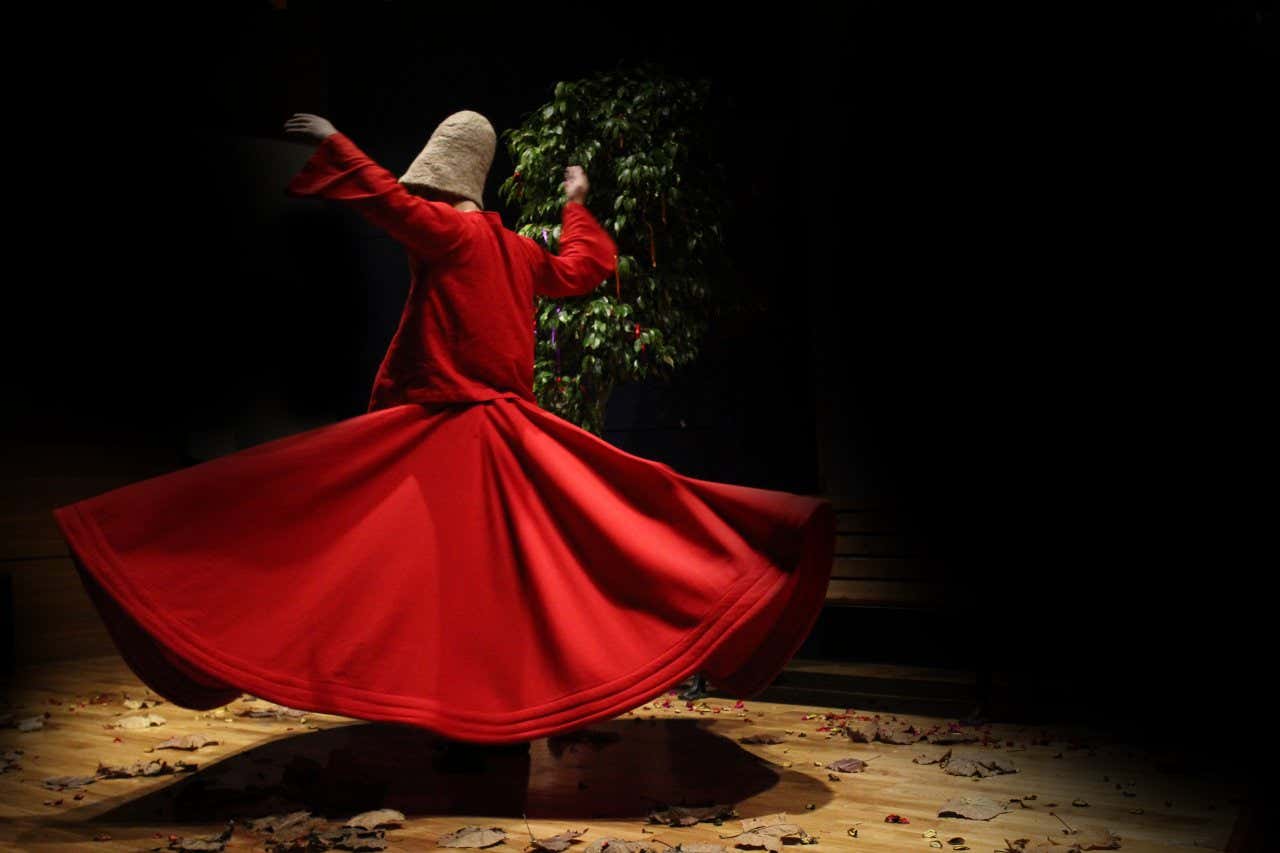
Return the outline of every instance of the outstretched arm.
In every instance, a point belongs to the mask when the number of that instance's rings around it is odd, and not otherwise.
[[[550,297],[575,296],[589,294],[613,273],[616,267],[617,249],[613,240],[585,206],[585,197],[588,186],[586,176],[579,165],[566,168],[565,190],[566,202],[562,211],[562,224],[558,256],[528,238],[523,241],[533,269],[534,293]]]
[[[328,121],[312,114],[297,113],[285,125],[285,130],[319,142],[310,158],[284,189],[286,194],[295,197],[318,197],[339,200],[350,205],[369,221],[387,232],[410,251],[432,261],[448,256],[462,244],[466,232],[464,214],[448,204],[425,199],[409,192],[397,178],[370,158]]]

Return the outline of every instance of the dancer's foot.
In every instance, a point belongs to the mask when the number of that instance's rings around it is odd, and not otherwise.
[[[681,683],[682,686],[687,684],[688,688],[677,695],[681,700],[690,701],[704,697],[708,695],[707,683],[704,675],[700,672],[694,674],[691,678]]]

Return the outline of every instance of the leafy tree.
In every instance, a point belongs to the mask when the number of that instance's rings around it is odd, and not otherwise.
[[[709,108],[710,81],[687,81],[667,73],[659,64],[645,63],[554,85],[553,100],[526,115],[521,125],[501,133],[516,171],[498,187],[504,202],[517,209],[516,230],[555,251],[560,235],[561,184],[565,164],[581,164],[591,182],[586,204],[613,236],[619,251],[617,275],[588,295],[558,299],[535,296],[536,331],[534,390],[541,406],[599,435],[602,431],[608,398],[616,384],[652,378],[666,379],[694,360],[709,323],[737,302],[726,298],[730,269],[721,228],[729,208],[725,167],[713,157],[720,145]]]

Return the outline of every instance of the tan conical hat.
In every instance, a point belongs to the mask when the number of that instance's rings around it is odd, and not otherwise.
[[[471,200],[483,209],[483,193],[485,181],[493,160],[496,148],[496,134],[490,122],[478,112],[463,110],[452,114],[443,120],[432,133],[426,145],[399,180],[407,188],[442,191]]]

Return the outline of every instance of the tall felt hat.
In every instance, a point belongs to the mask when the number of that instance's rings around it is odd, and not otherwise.
[[[398,180],[409,189],[440,191],[471,200],[484,209],[483,194],[485,180],[493,160],[496,148],[496,133],[490,122],[478,112],[463,110],[452,114],[443,120],[432,133],[426,145]]]

